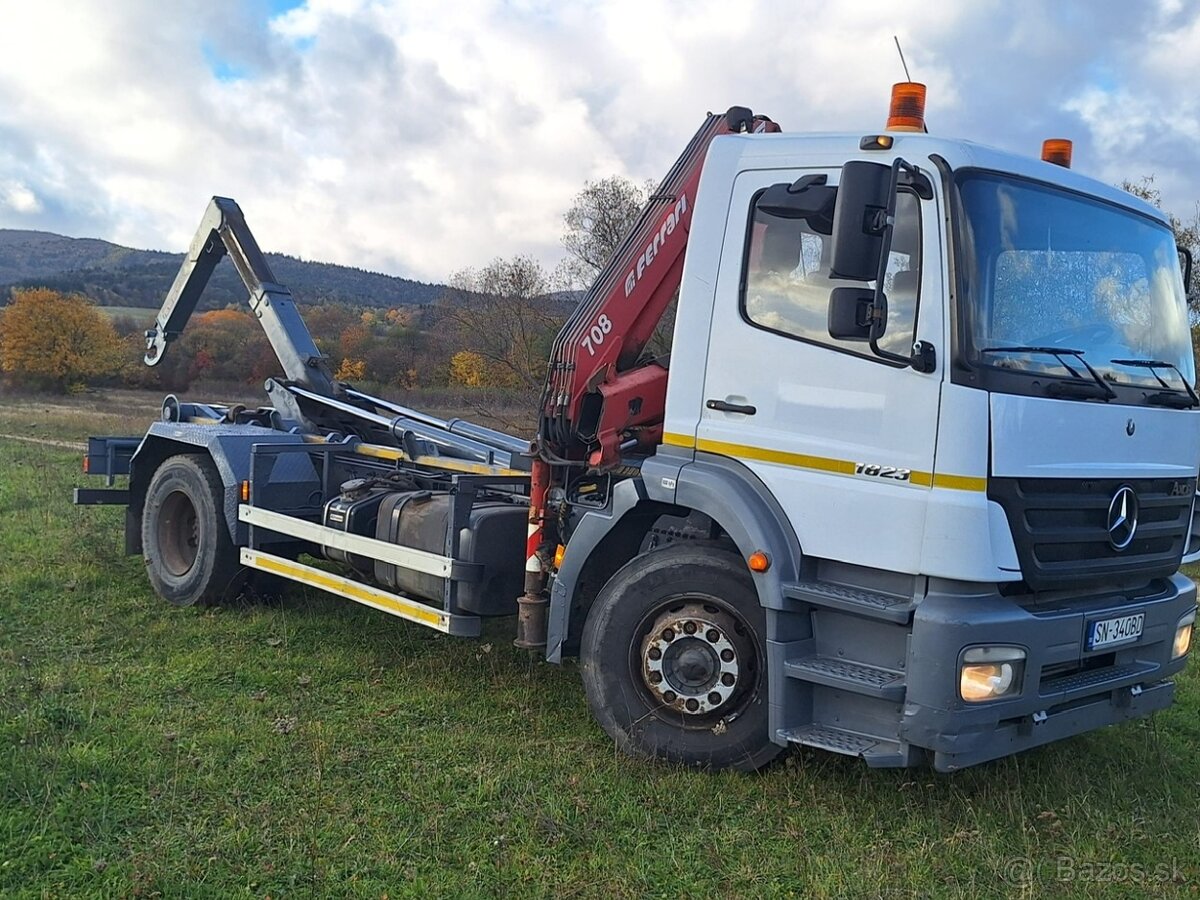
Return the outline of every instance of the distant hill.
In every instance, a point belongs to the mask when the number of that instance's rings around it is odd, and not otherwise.
[[[133,249],[97,239],[67,237],[47,232],[0,229],[0,303],[5,302],[11,287],[43,287],[84,294],[101,306],[121,306],[157,309],[171,286],[184,255]],[[339,303],[382,308],[433,303],[442,293],[445,287],[328,263],[306,262],[286,255],[266,254],[276,278],[291,289],[298,301],[309,304]],[[200,303],[203,310],[245,302],[245,290],[231,264],[224,259],[215,272]]]

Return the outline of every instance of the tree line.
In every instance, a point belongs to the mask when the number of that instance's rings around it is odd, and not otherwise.
[[[586,183],[564,217],[563,245],[568,257],[552,272],[527,255],[495,260],[482,267],[457,271],[433,303],[370,308],[325,300],[318,305],[301,304],[305,321],[338,380],[409,389],[431,387],[498,388],[524,394],[540,388],[552,339],[568,316],[580,289],[586,288],[636,219],[650,190],[617,176]],[[114,386],[181,391],[204,379],[259,385],[268,377],[281,374],[273,350],[244,302],[197,314],[157,367],[143,365],[145,321],[127,314],[109,317],[82,295],[48,286],[13,287],[8,305],[0,310],[0,370],[9,384],[19,388],[63,392],[94,386]]]
[[[616,176],[586,183],[564,217],[564,261],[552,272],[525,255],[455,272],[436,301],[425,305],[366,309],[336,302],[303,307],[303,314],[320,350],[328,357],[336,379],[406,389],[450,387],[503,389],[518,394],[531,394],[541,387],[551,344],[582,290],[588,287],[635,222],[653,187]],[[13,387],[57,391],[112,385],[180,392],[203,380],[237,381],[250,386],[280,373],[273,351],[244,303],[198,314],[157,367],[142,365],[145,322],[126,316],[108,317],[82,296],[44,287],[14,288],[8,306],[0,311],[0,372]],[[1200,211],[1187,221],[1170,216],[1178,244],[1200,257]],[[1151,176],[1120,186],[1159,207],[1162,200]],[[1189,299],[1193,320],[1200,318],[1200,284],[1193,284]],[[669,342],[670,321],[666,322],[656,343]]]

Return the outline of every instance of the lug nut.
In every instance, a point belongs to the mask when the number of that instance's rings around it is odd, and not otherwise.
[[[713,692],[708,695],[708,699],[709,703],[714,705],[718,705],[722,702],[722,698],[720,694],[716,692]]]
[[[661,682],[663,678],[662,672],[655,671],[650,673],[649,674],[649,678],[652,683],[657,684]]]
[[[661,636],[663,640],[669,642],[673,640],[675,636],[674,630],[668,627],[662,631]]]
[[[659,660],[662,656],[662,652],[656,647],[651,647],[648,652],[648,655],[651,660]]]
[[[732,687],[736,683],[736,679],[734,675],[730,673],[724,673],[721,678],[721,683],[728,687]]]
[[[709,629],[706,634],[707,640],[711,643],[715,643],[720,640],[720,636],[719,632],[715,629]]]
[[[697,630],[696,624],[692,622],[688,622],[684,624],[683,629],[686,634],[691,635],[695,634]]]
[[[668,690],[663,695],[664,700],[668,703],[674,703],[677,698],[675,692]]]
[[[686,701],[686,707],[688,711],[693,712],[697,711],[699,707],[698,701],[694,699],[690,699]]]
[[[735,658],[735,653],[730,649],[726,649],[721,652],[721,659],[725,662],[732,662]]]

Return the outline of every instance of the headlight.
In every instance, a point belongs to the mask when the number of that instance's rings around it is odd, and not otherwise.
[[[1193,610],[1180,619],[1177,625],[1173,647],[1172,660],[1177,659],[1189,652],[1190,645],[1197,611]]]
[[[998,647],[974,647],[965,651],[961,659],[959,692],[962,699],[969,702],[980,702],[1020,693],[1026,657],[1025,650],[1015,647],[1002,646]]]

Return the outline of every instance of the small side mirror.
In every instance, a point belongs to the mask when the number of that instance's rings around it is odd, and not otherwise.
[[[1186,247],[1178,247],[1178,253],[1185,290],[1185,295],[1191,296],[1191,287],[1193,267],[1193,257],[1190,249]]]
[[[831,277],[859,281],[871,281],[877,277],[883,249],[883,237],[887,224],[887,212],[893,188],[893,166],[867,161],[850,161],[843,165],[833,216],[833,243],[830,270]]]
[[[834,202],[837,189],[826,184],[826,175],[805,175],[792,184],[783,183],[772,185],[763,192],[755,204],[757,210],[778,218],[806,220],[811,229],[820,234],[831,234]]]
[[[865,341],[877,340],[884,335],[886,324],[886,298],[881,295],[877,298],[875,292],[868,288],[848,287],[838,287],[831,292],[828,310],[828,331],[834,339],[849,341]]]

